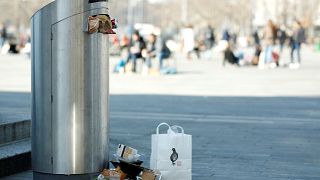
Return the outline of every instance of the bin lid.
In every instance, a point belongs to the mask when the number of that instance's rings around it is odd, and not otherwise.
[[[104,9],[106,10],[104,12],[108,14],[108,0],[74,0],[70,1],[62,0],[55,0],[36,11],[31,18],[32,19],[36,16],[41,15],[45,15],[42,17],[47,18],[47,22],[51,22],[51,24],[54,24],[70,17],[78,14],[90,11],[94,11]]]

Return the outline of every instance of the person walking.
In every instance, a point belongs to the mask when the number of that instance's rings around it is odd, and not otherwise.
[[[282,25],[279,30],[278,33],[278,39],[279,41],[280,53],[284,52],[283,51],[283,49],[287,39],[286,27],[283,25]]]
[[[255,46],[260,46],[261,43],[259,35],[258,30],[255,30],[253,34],[252,33],[252,37],[254,41]]]
[[[264,27],[263,38],[264,46],[265,58],[264,56],[265,60],[264,63],[267,64],[272,62],[273,60],[272,54],[274,45],[275,45],[276,35],[276,27],[273,22],[272,20],[269,20],[265,28]]]
[[[214,30],[211,25],[207,24],[209,25],[204,29],[204,42],[207,50],[208,48],[209,50],[212,49],[215,43],[215,39]]]
[[[0,51],[1,49],[5,43],[7,39],[7,29],[5,25],[1,25],[3,26],[0,26]]]
[[[194,51],[195,47],[195,36],[193,28],[193,26],[191,25],[187,26],[186,28],[182,29],[183,46],[183,49],[187,56],[187,59],[190,60],[191,60],[191,53]]]
[[[289,67],[293,69],[296,69],[300,67],[301,61],[301,55],[300,50],[301,52],[301,46],[303,42],[304,44],[306,39],[305,34],[305,30],[302,25],[300,21],[295,21],[294,25],[293,26],[293,33],[291,39],[291,63]],[[297,57],[295,59],[294,57],[294,53],[296,53]]]

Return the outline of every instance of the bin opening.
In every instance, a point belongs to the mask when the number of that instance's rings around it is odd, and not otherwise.
[[[112,30],[117,28],[116,20],[115,19],[111,19],[109,15],[105,14],[98,14],[100,15],[89,16],[88,19],[88,28],[87,30],[90,34],[98,32],[98,33],[109,34],[117,34]]]

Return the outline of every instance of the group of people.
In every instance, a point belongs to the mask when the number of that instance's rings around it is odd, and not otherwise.
[[[31,40],[30,35],[29,35],[26,33],[17,33],[17,31],[15,27],[11,25],[4,24],[0,24],[0,53],[3,54],[9,53],[14,54],[23,53],[30,54],[31,48]]]
[[[137,60],[141,59],[147,68],[156,68],[160,70],[164,67],[164,61],[170,57],[171,53],[170,49],[167,46],[165,40],[158,36],[154,34],[150,34],[145,37],[141,36],[139,31],[135,30],[130,38],[125,35],[121,37],[120,43],[121,55],[122,59],[120,61],[118,65],[123,67],[129,64],[132,72],[137,72]],[[158,64],[152,63],[154,58]]]
[[[192,25],[189,25],[181,29],[182,50],[186,55],[187,59],[190,60],[192,59],[192,54],[195,54],[197,59],[202,59],[201,54],[204,52],[209,52],[213,48],[216,43],[216,39],[214,29],[211,25],[208,24],[208,25],[202,28],[195,34],[194,30]],[[211,53],[206,53],[209,54]]]
[[[291,62],[290,67],[297,68],[300,66],[301,60],[301,45],[306,42],[306,39],[305,30],[302,25],[301,21],[296,20],[291,28],[292,29],[288,29],[284,26],[278,28],[270,19],[267,25],[264,30],[263,36],[262,38],[264,42],[264,51],[265,55],[264,58],[264,62],[267,63],[274,61],[277,65],[278,63],[278,59],[280,58],[274,58],[273,51],[274,53],[274,47],[278,40],[279,46],[279,53],[281,54],[287,41],[291,49],[290,56],[291,54]]]
[[[301,63],[301,45],[306,42],[306,35],[305,30],[301,22],[297,20],[294,23],[291,28],[287,28],[287,27],[283,25],[279,27],[274,24],[272,20],[269,20],[266,26],[262,30],[262,34],[256,31],[252,34],[253,41],[255,46],[255,51],[251,63],[253,65],[270,65],[270,67],[275,67],[279,66],[280,58],[285,46],[288,44],[291,50],[290,53],[290,62],[289,67],[293,69],[299,68]],[[243,54],[236,55],[233,51],[229,42],[224,52],[224,65],[226,61],[238,65],[243,57]],[[276,47],[277,44],[279,47],[277,51]]]
[[[291,50],[290,54],[291,56],[289,68],[299,68],[301,61],[301,45],[306,42],[306,34],[302,23],[296,20],[291,27],[282,26],[278,26],[270,19],[264,28],[255,31],[252,35],[253,42],[255,46],[255,51],[250,62],[252,65],[265,64],[263,65],[279,66],[280,58],[285,46],[288,44]],[[142,36],[137,29],[130,36],[124,35],[118,41],[121,53],[121,61],[117,64],[117,68],[123,68],[127,71],[138,72],[137,63],[140,59],[148,69],[156,69],[160,70],[164,68],[164,61],[172,55],[171,49],[167,47],[165,38],[161,35],[151,34]],[[181,46],[186,55],[187,59],[192,59],[191,55],[195,54],[198,59],[202,59],[201,55],[208,55],[208,59],[212,59],[212,49],[216,47],[217,43],[217,39],[215,35],[214,28],[208,25],[198,29],[196,35],[192,25],[186,26],[177,32],[179,38],[175,42],[181,42]],[[2,53],[19,53],[26,49],[30,54],[30,36],[24,35],[15,36],[11,33],[7,25],[0,25],[0,51],[2,48]],[[220,41],[227,42],[224,51],[224,58],[223,65],[227,62],[238,65],[244,57],[244,53],[234,54],[234,48],[237,43],[237,33],[230,33],[226,28],[221,35]],[[277,44],[279,48],[276,48]]]

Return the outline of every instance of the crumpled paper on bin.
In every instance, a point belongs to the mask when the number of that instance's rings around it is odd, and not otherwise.
[[[101,14],[102,15],[90,16],[88,18],[88,31],[90,34],[98,32],[100,33],[107,34],[117,34],[112,30],[117,28],[116,20],[114,19],[111,20],[109,15]]]

